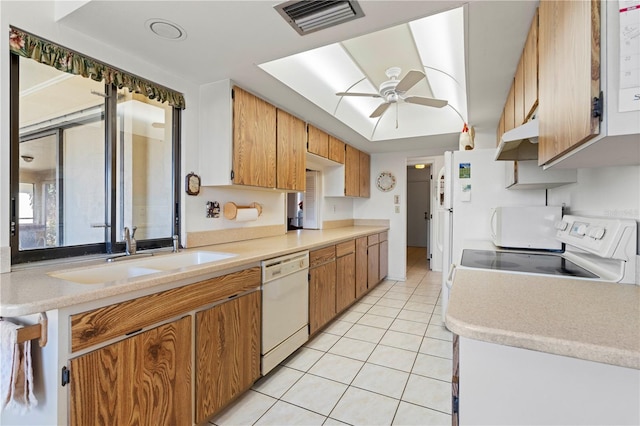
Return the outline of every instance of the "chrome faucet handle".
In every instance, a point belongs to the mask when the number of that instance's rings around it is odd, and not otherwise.
[[[132,229],[131,238],[134,238],[137,228],[137,226],[133,226]]]
[[[125,244],[125,253],[126,255],[130,255],[130,247],[131,243],[130,232],[128,227],[124,227],[123,233],[123,237]]]

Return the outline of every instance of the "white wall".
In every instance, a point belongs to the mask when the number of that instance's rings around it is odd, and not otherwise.
[[[395,280],[404,280],[406,276],[406,163],[407,153],[383,153],[381,154],[371,154],[371,190],[369,199],[358,199],[354,201],[353,215],[355,219],[388,219],[390,228],[389,233],[389,265],[388,278]],[[381,171],[388,171],[394,174],[396,178],[396,185],[393,190],[386,192],[379,191],[375,185],[375,179]],[[394,213],[393,195],[400,195],[401,203],[399,213]]]
[[[548,205],[565,205],[570,213],[588,216],[600,216],[633,219],[640,223],[640,166],[627,166],[623,167],[610,167],[578,169],[577,183],[548,190]]]
[[[183,219],[189,232],[208,231],[235,228],[247,228],[280,224],[285,223],[286,215],[286,195],[278,192],[250,190],[242,190],[220,187],[202,187],[199,196],[186,196],[185,202],[186,206],[186,213]],[[226,202],[233,202],[239,205],[248,205],[253,202],[260,203],[264,209],[256,221],[238,222],[224,218],[223,211]],[[206,204],[209,200],[219,202],[221,210],[219,218],[206,218]]]

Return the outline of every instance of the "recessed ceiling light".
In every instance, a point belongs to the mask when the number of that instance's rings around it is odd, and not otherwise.
[[[154,18],[146,21],[145,26],[155,34],[160,37],[164,39],[177,41],[186,39],[187,35],[185,30],[178,25],[170,21],[164,19]]]

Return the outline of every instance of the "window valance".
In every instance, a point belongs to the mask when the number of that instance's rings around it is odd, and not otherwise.
[[[180,93],[126,72],[84,55],[13,27],[10,27],[10,51],[21,56],[32,59],[55,68],[61,71],[90,78],[96,81],[103,81],[107,84],[113,84],[120,88],[127,87],[130,91],[142,94],[160,102],[165,102],[174,107],[182,109],[186,107],[184,96]]]

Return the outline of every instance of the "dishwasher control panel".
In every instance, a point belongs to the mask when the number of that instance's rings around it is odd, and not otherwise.
[[[266,260],[261,263],[262,267],[262,283],[266,283],[273,280],[300,271],[309,269],[309,255],[308,251],[303,251],[272,259]]]

